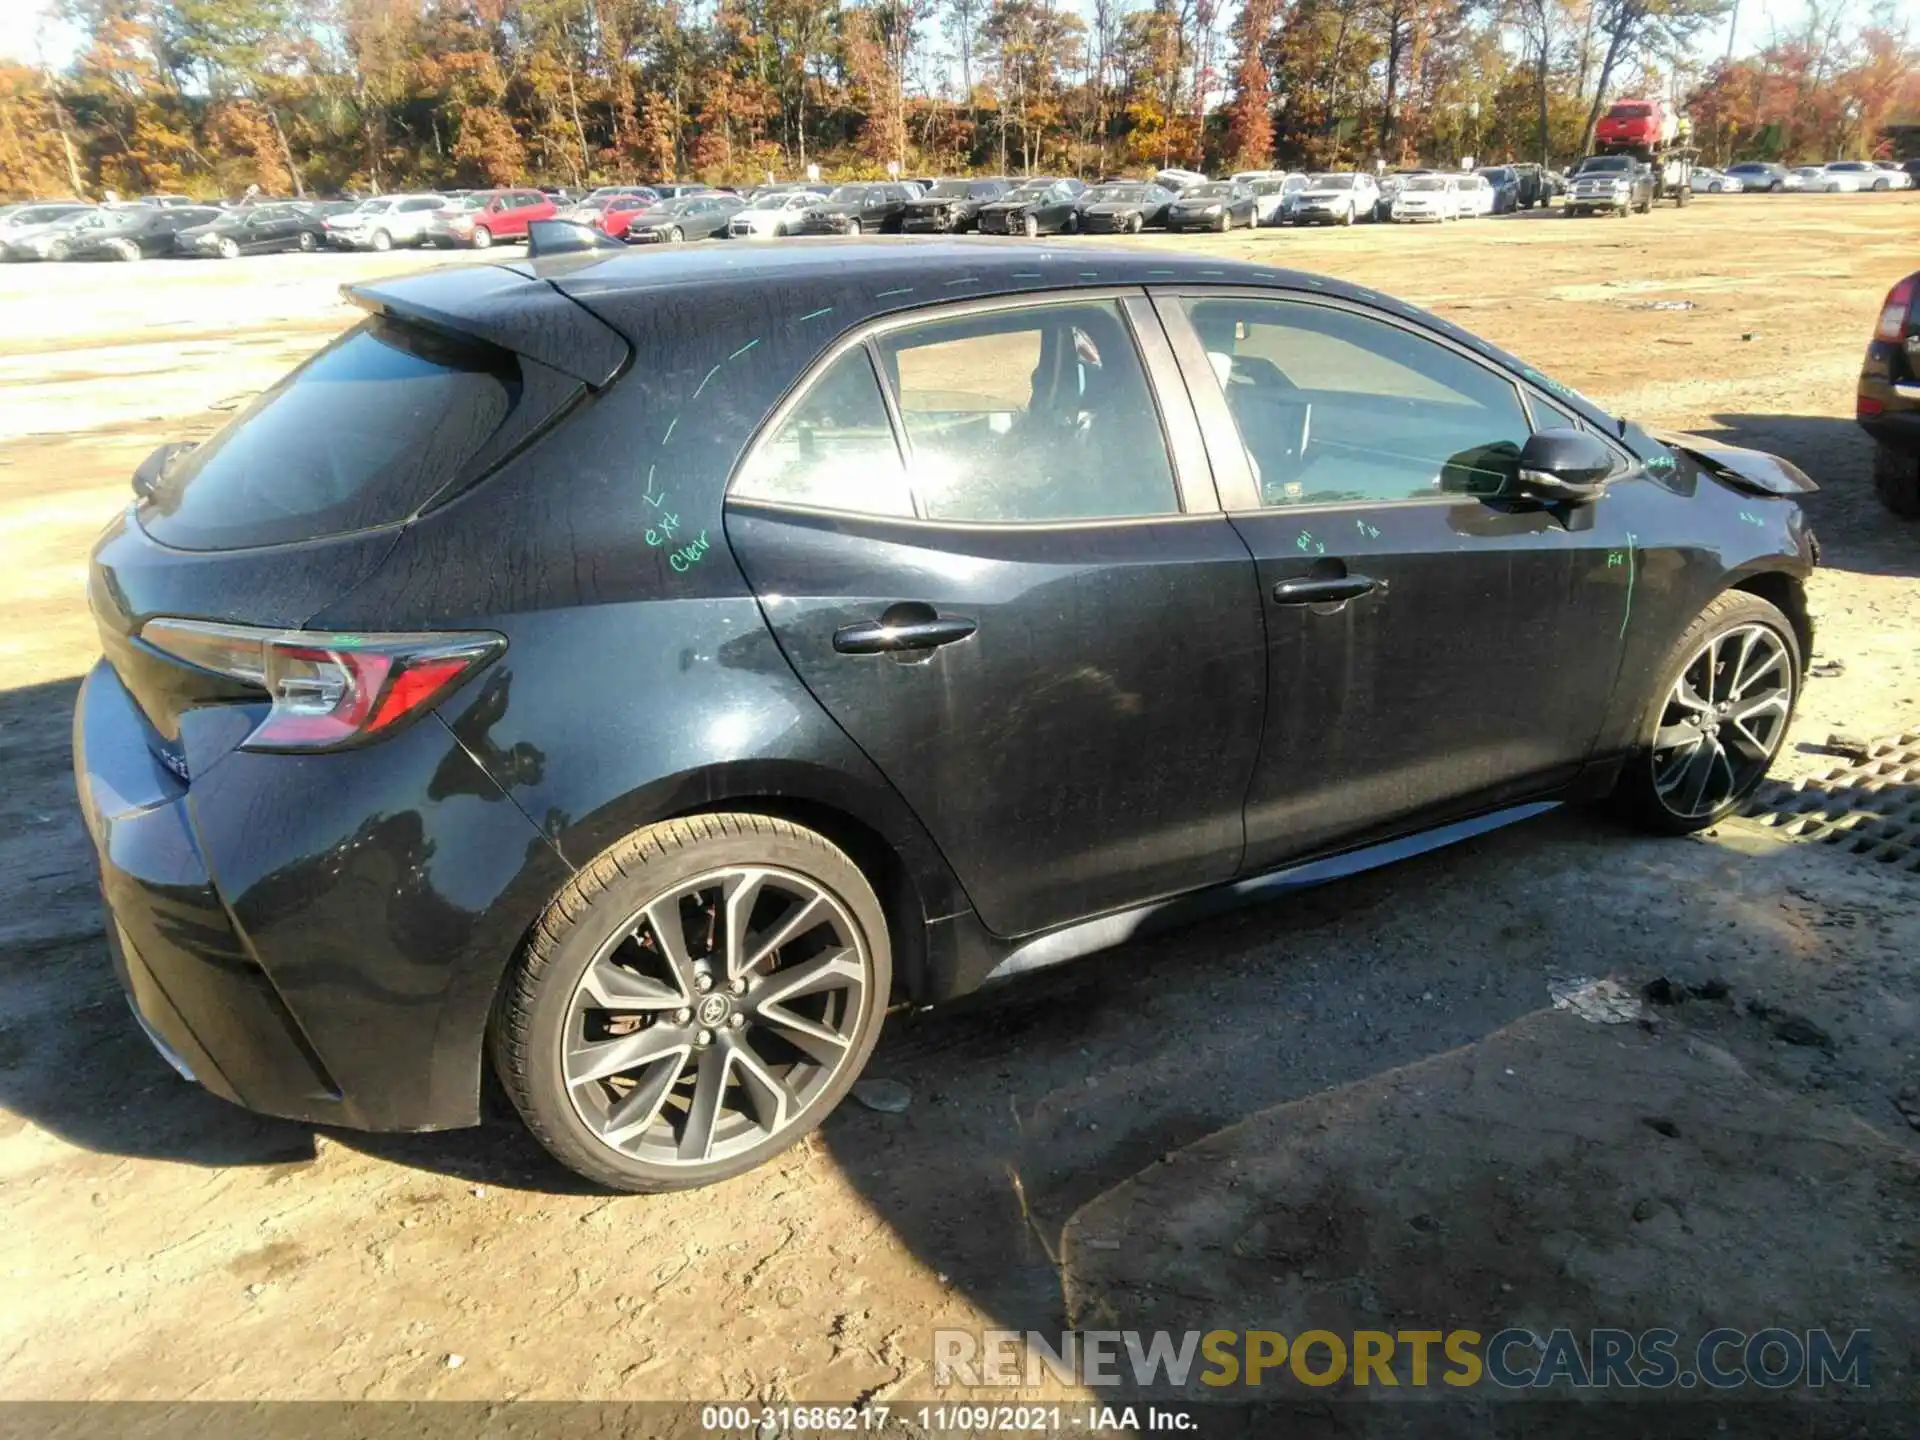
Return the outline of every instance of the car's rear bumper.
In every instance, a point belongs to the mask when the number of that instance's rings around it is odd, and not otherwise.
[[[1914,360],[1894,344],[1876,340],[1870,346],[1857,388],[1856,415],[1861,428],[1879,444],[1904,455],[1920,457],[1920,379],[1913,378]]]
[[[524,869],[537,833],[436,718],[430,717],[379,745],[334,755],[294,756],[228,751],[188,783],[157,757],[150,722],[109,665],[101,661],[81,688],[73,723],[75,773],[82,814],[93,842],[115,968],[142,1026],[168,1059],[211,1092],[256,1111],[303,1121],[379,1130],[423,1130],[470,1124],[478,1119],[479,1056],[488,1003],[513,947],[492,930],[484,902]],[[435,877],[458,878],[462,904],[439,892]]]

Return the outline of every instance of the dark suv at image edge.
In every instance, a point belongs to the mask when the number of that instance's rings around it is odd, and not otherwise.
[[[1875,442],[1874,475],[1876,493],[1889,510],[1905,519],[1920,519],[1920,272],[1899,280],[1886,296],[1870,340],[1858,386],[1856,408],[1857,421]]]
[[[476,1124],[488,1065],[534,1133],[566,1165],[617,1189],[674,1189],[736,1175],[795,1143],[849,1091],[894,1001],[933,1002],[1172,923],[1199,909],[1345,873],[1599,796],[1656,832],[1693,832],[1733,810],[1760,782],[1785,733],[1812,638],[1801,593],[1814,548],[1796,497],[1812,483],[1770,455],[1641,431],[1450,323],[1344,283],[1205,257],[1007,242],[854,240],[543,256],[353,286],[365,318],[196,448],[162,447],[134,474],[135,501],[95,545],[87,583],[105,654],[83,683],[73,726],[78,795],[97,854],[114,963],[147,1035],[185,1074],[240,1105],[319,1124],[416,1131]]]

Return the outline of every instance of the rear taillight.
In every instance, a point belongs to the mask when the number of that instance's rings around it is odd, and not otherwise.
[[[1915,290],[1915,276],[1909,276],[1896,284],[1887,295],[1874,333],[1877,340],[1893,343],[1899,342],[1907,332]]]
[[[141,627],[141,641],[176,659],[260,689],[271,702],[270,712],[242,744],[245,749],[311,751],[345,748],[387,735],[438,701],[506,648],[505,637],[490,633],[343,634],[278,630],[177,619],[157,619]]]

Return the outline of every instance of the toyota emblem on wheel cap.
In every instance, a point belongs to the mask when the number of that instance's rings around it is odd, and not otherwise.
[[[724,995],[714,994],[706,997],[698,1007],[697,1016],[703,1026],[716,1027],[726,1019],[731,1006]]]

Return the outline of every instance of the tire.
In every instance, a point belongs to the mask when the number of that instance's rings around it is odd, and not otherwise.
[[[1778,193],[1784,190],[1784,182],[1777,179],[1771,182],[1767,188],[1769,193]]]
[[[1871,188],[1875,192],[1882,192],[1887,191],[1890,187],[1890,182],[1883,179],[1874,182]]]
[[[1356,222],[1357,217],[1354,207],[1350,205],[1344,214],[1344,216],[1340,223],[1346,227],[1352,227]]]
[[[863,233],[861,221],[856,218],[850,221],[846,234],[853,236],[858,236]]]
[[[489,229],[484,226],[476,226],[472,238],[472,247],[478,250],[490,248],[493,242],[493,238]]]
[[[1231,228],[1232,218],[1229,211],[1223,210],[1221,215],[1216,219],[1212,227],[1216,233],[1227,233]]]
[[[889,936],[879,902],[859,868],[824,836],[782,820],[748,812],[693,816],[644,828],[612,847],[581,871],[548,907],[509,975],[489,1030],[489,1050],[498,1076],[534,1136],[558,1161],[591,1180],[625,1192],[659,1192],[707,1185],[754,1168],[803,1138],[843,1099],[869,1058],[881,1030],[892,984]],[[724,939],[709,945],[701,930],[724,932],[721,884],[758,875],[761,895],[749,904],[738,958],[745,959],[794,918],[800,898],[812,894],[823,915],[762,954],[737,984],[712,974],[710,958],[724,967]],[[578,1074],[619,1061],[621,1051],[588,1052],[659,1031],[661,1036],[623,1069]],[[668,923],[680,927],[680,965],[670,964],[651,917],[664,907]],[[780,980],[805,970],[831,983],[781,995]],[[710,1077],[715,1087],[708,1125],[698,1128],[699,1086]],[[812,1041],[805,1051],[783,1037],[797,1034]],[[604,978],[597,989],[584,982],[591,970]]]
[[[1144,227],[1144,217],[1138,212],[1134,212],[1127,217],[1126,229],[1129,234],[1140,234]]]
[[[299,250],[304,253],[312,253],[317,247],[317,239],[311,232],[301,231],[296,242]]]
[[[666,235],[666,243],[677,245],[684,242],[685,234],[681,227],[675,226],[670,228]]]
[[[63,262],[69,259],[71,252],[71,246],[65,241],[56,240],[50,244],[46,258],[51,261]]]
[[[1686,834],[1705,829],[1737,811],[1760,785],[1783,743],[1800,691],[1805,662],[1793,626],[1778,608],[1748,591],[1729,590],[1716,597],[1686,629],[1660,668],[1658,686],[1648,700],[1632,752],[1613,793],[1616,806],[1638,824],[1659,834]],[[1768,708],[1739,722],[1738,704]],[[1682,737],[1697,731],[1702,738],[1662,746],[1662,737]],[[1678,699],[1684,675],[1690,700]]]
[[[1036,215],[1029,213],[1023,217],[1022,225],[1024,237],[1030,240],[1038,238],[1040,233],[1039,223]]]
[[[375,231],[370,240],[371,247],[374,251],[383,253],[389,251],[392,247],[393,243],[391,235],[383,229]]]
[[[1911,520],[1920,519],[1920,458],[1903,454],[1884,444],[1876,445],[1873,466],[1873,481],[1876,494],[1884,507],[1899,518]]]

